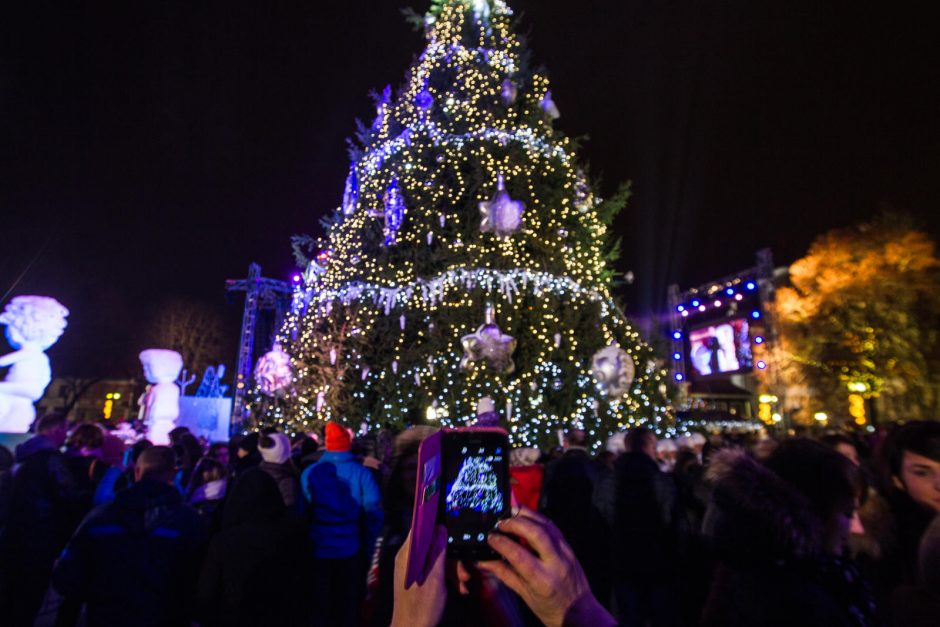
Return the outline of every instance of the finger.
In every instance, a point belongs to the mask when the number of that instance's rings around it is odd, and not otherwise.
[[[525,600],[525,585],[522,578],[507,564],[496,560],[491,561],[479,562],[477,565],[480,570],[490,573]]]
[[[506,536],[498,533],[491,533],[488,538],[488,544],[508,562],[510,566],[524,578],[529,579],[536,577],[540,571],[540,566],[538,558],[513,540]]]
[[[464,596],[470,593],[468,585],[472,577],[470,572],[463,562],[457,562],[456,571],[459,592]]]
[[[550,559],[557,556],[557,550],[554,545],[553,539],[549,533],[546,525],[528,517],[519,516],[501,521],[497,527],[500,532],[515,535],[525,540],[542,559]]]
[[[446,541],[447,535],[445,526],[440,525],[436,525],[433,530],[432,540],[427,559],[432,565],[429,571],[433,577],[443,579],[444,565],[446,554]]]
[[[409,559],[411,539],[411,532],[410,530],[404,542],[398,552],[395,559],[395,565],[396,571],[406,568]]]

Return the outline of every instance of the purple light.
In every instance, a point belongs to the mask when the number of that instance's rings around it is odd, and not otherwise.
[[[756,285],[753,281],[746,283],[746,289],[749,291],[753,291],[756,289]]]
[[[677,330],[673,332],[673,337],[675,340],[679,340],[682,339],[682,332]]]
[[[295,283],[300,283],[302,278],[300,274],[295,273],[292,277],[292,281]]]
[[[767,365],[763,360],[761,360],[757,362],[757,367],[762,370],[766,369]]]
[[[677,312],[683,312],[685,309],[683,305],[678,305],[676,308]]]
[[[677,361],[681,360],[681,354],[678,352],[677,352],[673,354],[673,359]]]
[[[675,376],[675,380],[678,381],[682,381],[684,377],[683,376],[681,373],[676,373]]]
[[[754,340],[756,344],[761,344],[764,342],[764,338],[761,336],[756,336]]]
[[[700,305],[700,301],[696,300],[694,300],[690,303],[693,307],[697,307]]]
[[[726,289],[726,293],[729,297],[730,296],[734,295],[734,289],[729,287],[729,288]]]
[[[722,304],[720,300],[715,300],[713,304],[715,305],[713,306],[717,308],[721,307],[721,303]]]

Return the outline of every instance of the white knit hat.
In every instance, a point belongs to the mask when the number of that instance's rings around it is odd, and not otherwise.
[[[262,437],[259,443],[259,450],[264,461],[276,464],[283,464],[289,460],[291,453],[291,444],[289,438],[285,435],[278,432]],[[266,442],[265,438],[269,438],[274,444],[268,448],[263,445]]]

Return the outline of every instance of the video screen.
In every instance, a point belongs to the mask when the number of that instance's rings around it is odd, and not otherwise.
[[[753,368],[753,356],[750,337],[750,329],[747,319],[741,318],[694,329],[689,332],[690,351],[689,353],[693,371],[696,376],[703,377],[747,371]]]
[[[449,544],[480,544],[485,542],[486,535],[503,515],[509,506],[508,489],[508,457],[503,438],[496,438],[492,441],[460,442],[444,442],[443,453],[444,478],[443,508]]]

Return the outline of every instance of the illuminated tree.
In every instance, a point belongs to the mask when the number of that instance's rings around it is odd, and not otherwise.
[[[940,266],[934,241],[898,217],[886,216],[853,228],[828,232],[813,243],[807,255],[790,266],[791,287],[778,290],[775,306],[781,342],[780,358],[789,384],[811,389],[818,406],[801,406],[801,418],[806,421],[814,411],[826,411],[830,416],[845,417],[849,412],[848,396],[852,393],[879,399],[877,405],[884,419],[937,418],[938,405],[938,363],[940,308]]]
[[[666,375],[610,295],[612,244],[608,227],[615,213],[626,203],[626,191],[605,202],[597,198],[575,156],[575,144],[552,128],[558,114],[544,73],[532,69],[526,52],[512,29],[511,10],[500,0],[441,0],[424,19],[427,45],[394,98],[389,87],[376,97],[378,114],[371,126],[360,125],[343,198],[316,259],[311,262],[282,335],[294,367],[294,386],[262,422],[299,430],[326,419],[400,426],[413,423],[466,424],[482,396],[492,396],[515,442],[550,442],[559,428],[582,424],[599,441],[615,430],[645,420],[661,428],[669,417],[665,392]],[[591,369],[595,353],[611,344],[621,347],[607,352],[599,381]],[[343,328],[346,340],[338,340],[334,330]]]

